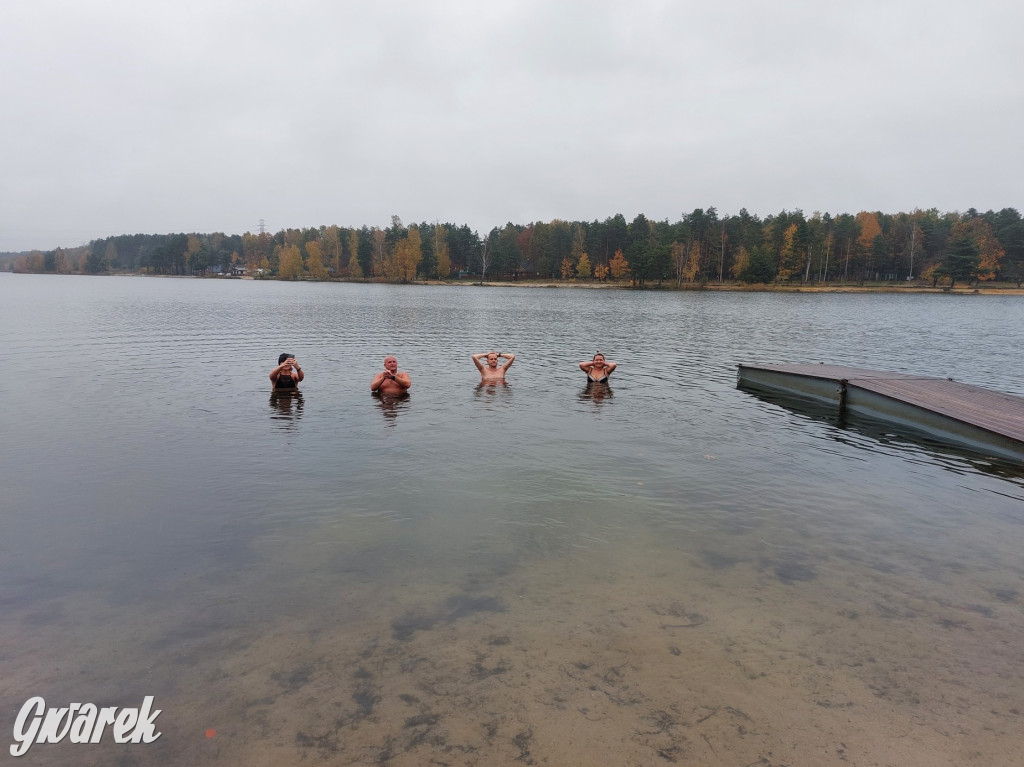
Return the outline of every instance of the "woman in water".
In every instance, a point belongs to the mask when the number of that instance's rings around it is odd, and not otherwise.
[[[579,368],[587,374],[588,383],[608,383],[609,376],[617,367],[617,363],[606,361],[605,356],[599,351],[595,353],[592,361],[579,362]]]
[[[279,357],[279,364],[270,372],[269,377],[272,382],[274,391],[297,390],[297,384],[304,379],[304,373],[292,354],[282,353]]]

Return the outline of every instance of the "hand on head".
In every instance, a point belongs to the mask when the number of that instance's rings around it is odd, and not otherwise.
[[[280,375],[285,375],[302,382],[304,378],[304,374],[293,355],[289,353],[281,353],[278,359],[278,365],[271,371],[270,376],[271,380],[276,384]]]

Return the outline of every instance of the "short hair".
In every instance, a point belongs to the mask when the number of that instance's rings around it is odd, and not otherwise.
[[[294,357],[294,355],[290,353],[283,353],[279,355],[278,363],[279,365],[283,363],[288,359]]]

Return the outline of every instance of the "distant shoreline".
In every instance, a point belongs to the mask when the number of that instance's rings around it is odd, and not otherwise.
[[[719,283],[673,285],[666,282],[661,285],[651,284],[639,289],[627,283],[544,280],[517,281],[431,280],[419,280],[406,283],[391,283],[387,281],[330,279],[319,282],[362,284],[399,284],[425,286],[486,287],[543,288],[597,290],[645,290],[657,292],[703,292],[796,293],[879,293],[912,294],[1003,295],[1024,295],[1024,288],[1018,288],[1007,283],[1001,283],[997,286],[959,286],[951,289],[946,287],[887,285],[792,285]],[[313,280],[279,280],[272,278],[217,276],[171,275],[145,274],[134,272],[108,272],[92,275],[71,275],[76,276],[116,276],[179,279],[230,280],[279,282],[317,282]],[[52,274],[36,272],[28,274]],[[6,272],[10,274],[23,274],[16,272]]]
[[[862,293],[937,294],[1024,295],[1024,288],[1008,287],[956,287],[952,289],[941,287],[912,287],[879,285],[869,286],[841,285],[777,285],[755,284],[746,285],[730,284],[685,285],[677,286],[665,284],[661,286],[649,285],[639,289],[627,284],[605,283],[541,282],[514,282],[500,281],[472,282],[448,282],[433,280],[409,284],[440,285],[461,285],[479,287],[500,287],[643,290],[665,292],[755,292],[804,293]]]

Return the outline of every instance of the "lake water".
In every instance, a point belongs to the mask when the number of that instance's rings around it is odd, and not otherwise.
[[[873,427],[843,429],[829,417],[797,412],[735,389],[736,363],[820,361],[944,377],[1024,395],[1020,348],[1024,300],[1014,296],[684,293],[0,275],[0,324],[9,371],[0,382],[0,486],[0,732],[10,746],[15,716],[27,698],[131,707],[154,695],[161,737],[153,744],[34,745],[20,764],[745,765],[1018,765],[1024,761],[1024,484],[1021,471]],[[375,400],[367,386],[389,352],[413,378],[408,399]],[[267,375],[281,351],[295,353],[307,375],[299,397],[271,397]],[[469,355],[492,349],[517,353],[506,386],[481,387]],[[609,391],[588,391],[576,364],[599,349],[619,364]]]

